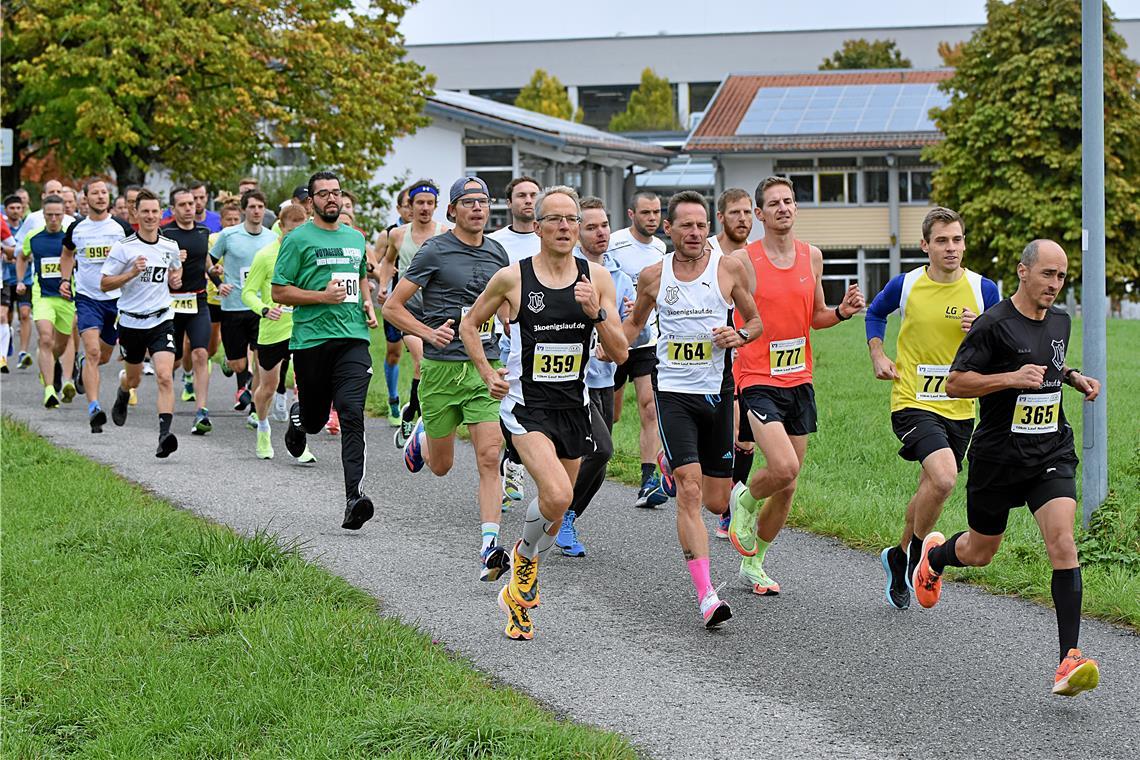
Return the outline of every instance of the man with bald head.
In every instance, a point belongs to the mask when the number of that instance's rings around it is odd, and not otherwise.
[[[1078,650],[1082,583],[1073,530],[1076,505],[1075,477],[1077,462],[1072,431],[1066,420],[1061,401],[1063,383],[1072,386],[1091,402],[1100,394],[1100,383],[1065,363],[1071,328],[1070,315],[1054,306],[1067,276],[1067,257],[1060,245],[1050,240],[1036,240],[1026,245],[1017,268],[1019,287],[1013,295],[977,317],[958,350],[945,385],[949,397],[980,398],[980,421],[974,432],[968,452],[967,509],[968,530],[945,540],[941,533],[931,532],[923,542],[920,561],[913,575],[914,594],[923,607],[932,607],[939,600],[944,567],[984,566],[990,563],[1001,543],[1010,511],[1026,504],[1037,522],[1053,569],[1051,590],[1057,618],[1061,662],[1055,673],[1053,694],[1071,696],[1096,687],[1099,680],[1098,665]]]

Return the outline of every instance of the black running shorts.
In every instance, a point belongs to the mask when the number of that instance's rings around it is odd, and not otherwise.
[[[657,361],[656,346],[647,346],[630,350],[626,362],[617,366],[614,381],[615,390],[623,387],[627,380],[645,376],[652,376],[656,369]]]
[[[252,311],[223,311],[221,321],[221,337],[226,358],[231,361],[235,361],[247,358],[248,350],[256,348],[257,344],[260,316]]]
[[[910,461],[923,462],[930,454],[942,449],[950,449],[955,457],[958,470],[960,472],[973,429],[974,419],[955,420],[944,417],[928,410],[916,409],[900,409],[891,414],[892,429],[902,444],[898,453],[901,458]]]
[[[817,414],[813,386],[809,382],[789,388],[759,385],[748,386],[739,392],[740,413],[739,440],[747,442],[755,440],[749,419],[749,412],[762,424],[781,422],[789,436],[803,436],[817,431]]]
[[[258,365],[262,370],[271,370],[290,357],[289,339],[275,343],[267,344],[257,344]]]
[[[176,361],[182,358],[184,336],[189,338],[191,350],[208,348],[211,332],[210,316],[205,294],[200,294],[197,299],[197,311],[192,314],[175,312],[173,323]]]
[[[1032,514],[1051,500],[1064,497],[1076,500],[1075,477],[1077,459],[1074,452],[1067,452],[1064,457],[1050,463],[1028,467],[1020,467],[1006,463],[971,458],[967,481],[967,521],[970,528],[983,535],[995,536],[1004,534],[1010,511],[1026,504]]]
[[[151,328],[137,329],[120,325],[118,332],[120,352],[126,363],[133,364],[141,364],[149,351],[152,356],[160,352],[166,352],[175,353],[173,330],[173,320],[169,319]]]
[[[656,391],[658,425],[664,451],[670,465],[675,470],[683,466],[699,463],[704,477],[731,478],[733,463],[733,419],[732,396],[728,394],[711,395]]]
[[[530,407],[515,403],[508,410],[505,404],[500,410],[500,424],[509,445],[514,447],[513,436],[537,432],[542,433],[553,442],[557,456],[561,459],[577,459],[594,452],[595,448],[588,405],[569,409],[550,409],[538,407]]]

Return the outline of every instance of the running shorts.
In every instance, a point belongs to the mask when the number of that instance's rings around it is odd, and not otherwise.
[[[152,356],[160,352],[166,352],[175,353],[173,330],[173,320],[169,319],[151,328],[138,329],[119,326],[119,343],[121,355],[128,364],[138,364],[143,362],[148,351]]]
[[[118,319],[117,299],[100,300],[77,294],[75,298],[78,330],[82,333],[90,329],[98,329],[101,341],[106,344],[113,346],[118,339],[117,317]]]
[[[658,425],[665,455],[672,469],[699,462],[704,477],[731,478],[733,466],[733,419],[732,396],[727,394],[708,395],[656,391]]]
[[[1032,514],[1052,499],[1064,497],[1076,500],[1075,477],[1077,461],[1076,454],[1070,451],[1060,458],[1048,463],[1024,467],[972,458],[967,476],[967,523],[971,529],[983,535],[995,536],[1004,534],[1010,510],[1026,505]]]
[[[257,347],[258,364],[260,368],[267,371],[273,369],[291,356],[291,352],[289,346],[289,338],[279,342],[268,344],[258,344]]]
[[[617,366],[614,379],[614,385],[615,389],[623,387],[627,380],[645,376],[652,376],[656,369],[657,361],[656,346],[646,346],[630,350],[626,362]]]
[[[74,303],[61,297],[47,296],[40,296],[33,301],[32,314],[33,321],[46,320],[52,322],[54,329],[59,333],[71,335],[72,329],[76,314],[76,307]]]
[[[173,319],[176,361],[181,359],[183,348],[184,336],[189,338],[191,350],[208,348],[212,330],[208,307],[204,293],[197,296],[197,310],[194,314],[176,312]]]
[[[514,446],[512,437],[536,432],[541,433],[551,440],[560,459],[578,459],[594,452],[596,444],[593,440],[589,406],[566,409],[549,409],[526,406],[505,398],[500,405],[500,423],[506,439]]]
[[[260,316],[252,311],[223,311],[221,317],[221,337],[225,354],[227,360],[235,361],[247,358],[247,354],[250,349],[256,348],[259,328]]]
[[[782,387],[755,385],[746,387],[739,392],[740,416],[739,441],[755,441],[749,420],[749,412],[762,424],[781,421],[788,435],[803,436],[817,431],[817,416],[813,385],[808,383],[790,387]]]
[[[431,438],[444,438],[452,434],[460,424],[473,424],[499,421],[500,402],[492,398],[485,384],[471,361],[445,361],[424,359],[421,366],[421,380],[418,392],[426,435]],[[501,363],[493,360],[492,367],[499,368]]]
[[[940,449],[950,449],[955,457],[958,470],[960,472],[973,429],[974,419],[955,420],[944,417],[928,410],[916,409],[900,409],[891,414],[892,429],[902,444],[898,453],[901,458],[908,461],[923,462],[927,456]]]

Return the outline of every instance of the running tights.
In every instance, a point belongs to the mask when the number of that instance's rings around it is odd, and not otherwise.
[[[612,432],[613,422],[614,387],[589,389],[591,429],[596,448],[594,452],[583,457],[574,487],[572,500],[568,510],[580,518],[596,494],[605,480],[607,465],[613,454]]]

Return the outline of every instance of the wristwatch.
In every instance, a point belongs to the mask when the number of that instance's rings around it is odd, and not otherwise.
[[[744,328],[740,328],[736,330],[737,334],[741,337],[742,341],[746,343],[750,341],[750,332]]]
[[[265,306],[267,307],[263,307],[261,311],[261,315],[263,318],[266,317],[270,310],[270,307]]]
[[[597,315],[592,321],[593,324],[597,324],[603,322],[607,319],[607,313],[604,308],[599,308]]]

